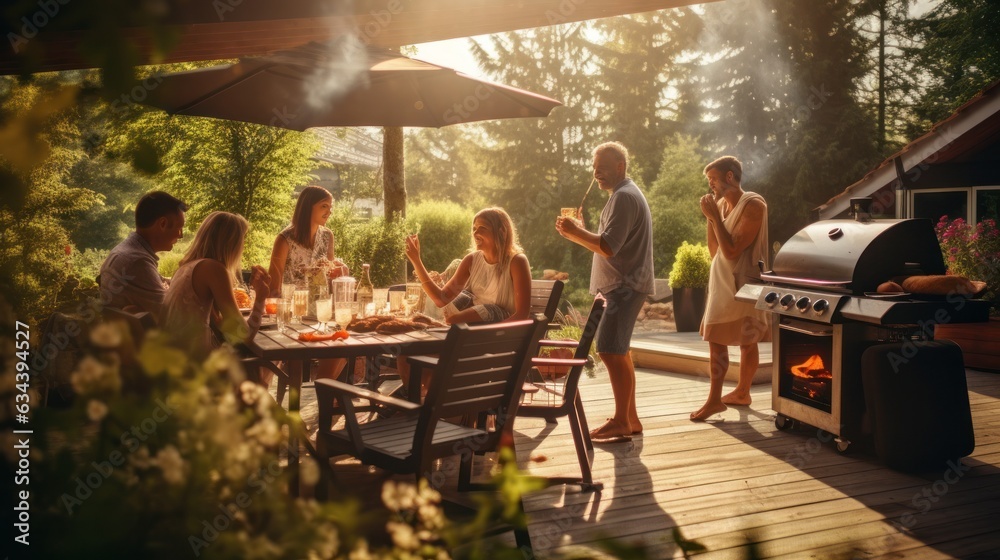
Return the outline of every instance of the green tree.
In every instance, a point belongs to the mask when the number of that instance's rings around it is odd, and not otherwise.
[[[80,106],[71,106],[50,112],[33,121],[30,115],[39,110],[39,106],[52,101],[64,84],[58,75],[51,75],[21,83],[2,77],[0,112],[18,122],[35,122],[33,146],[41,151],[34,162],[0,156],[0,168],[4,176],[13,178],[26,189],[21,197],[4,199],[0,205],[0,291],[8,300],[17,314],[28,320],[39,319],[64,302],[67,295],[62,291],[71,272],[70,260],[64,249],[73,250],[70,233],[72,219],[99,203],[99,195],[88,189],[75,186],[71,178],[73,166],[88,158],[84,138],[78,125]]]
[[[290,222],[295,188],[309,181],[309,171],[317,166],[310,158],[316,151],[316,140],[311,134],[240,122],[192,117],[166,117],[162,112],[136,109],[140,116],[124,119],[109,142],[114,151],[142,168],[154,171],[154,179],[189,205],[188,229],[194,231],[205,216],[212,211],[226,211],[241,214],[251,222],[251,228],[244,252],[244,266],[267,263],[274,238],[280,229]]]
[[[595,70],[593,74],[594,93],[600,104],[597,109],[600,133],[605,139],[621,141],[628,146],[631,158],[630,174],[639,184],[650,185],[657,175],[665,141],[685,124],[670,119],[684,119],[683,110],[677,101],[672,101],[665,95],[667,87],[674,87],[689,80],[690,66],[676,63],[684,49],[698,33],[700,21],[690,9],[683,8],[596,20],[592,25],[598,39],[588,41],[587,48],[592,53]]]
[[[701,41],[705,61],[700,79],[704,80],[708,120],[705,124],[707,147],[714,152],[735,155],[744,162],[744,188],[762,193],[769,202],[770,239],[782,242],[813,218],[811,210],[861,177],[879,159],[872,120],[857,99],[857,83],[865,71],[864,48],[855,23],[866,11],[850,0],[832,0],[808,5],[792,0],[768,0],[764,2],[739,1],[706,5],[706,34]]]
[[[474,138],[482,138],[480,128],[476,125],[459,125],[435,129],[427,128],[408,130],[405,141],[405,168],[406,184],[409,200],[415,202],[434,200],[445,200],[468,206],[486,205],[479,191],[483,186],[483,170],[475,155]]]
[[[915,59],[915,65],[924,70],[923,81],[927,84],[915,109],[917,118],[910,130],[910,137],[916,137],[926,132],[933,124],[947,116],[982,89],[1000,78],[1000,52],[995,34],[1000,25],[1000,4],[994,0],[942,0],[923,16],[910,24],[909,30],[923,46],[909,52]]]
[[[592,82],[585,69],[590,55],[583,37],[585,24],[565,24],[491,36],[481,42],[473,41],[472,51],[481,67],[496,81],[548,95],[563,102],[544,119],[519,119],[482,123],[486,138],[477,151],[477,159],[486,163],[485,171],[493,178],[482,190],[491,203],[504,207],[515,221],[528,257],[535,270],[551,268],[569,272],[571,289],[587,285],[591,260],[586,250],[556,235],[553,224],[560,207],[578,206],[591,178],[591,149],[595,143],[593,121],[595,106]],[[593,227],[604,200],[595,188],[587,203],[588,225]]]
[[[912,0],[866,0],[859,4],[858,30],[867,47],[868,71],[861,81],[858,94],[861,101],[874,115],[877,129],[876,136],[880,153],[887,155],[904,143],[905,127],[912,118],[912,111],[915,67],[912,58],[906,55],[906,50],[913,48],[914,42],[906,26]]]
[[[676,135],[664,147],[659,175],[652,185],[648,197],[653,219],[654,269],[662,275],[671,269],[677,248],[685,241],[692,243],[705,242],[705,221],[699,207],[699,198],[707,192],[706,181],[702,171],[705,164],[705,159],[696,140],[690,136]]]

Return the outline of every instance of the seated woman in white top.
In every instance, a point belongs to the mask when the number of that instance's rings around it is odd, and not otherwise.
[[[164,328],[181,348],[188,350],[193,357],[202,358],[216,346],[209,322],[214,320],[228,343],[248,342],[257,333],[270,281],[268,273],[259,265],[252,268],[251,285],[260,296],[256,298],[249,320],[245,320],[237,305],[233,289],[240,267],[248,223],[242,216],[226,212],[213,212],[206,217],[199,228],[191,245],[181,260],[164,299]]]
[[[474,218],[472,230],[472,252],[463,258],[453,277],[441,288],[433,282],[420,258],[420,243],[416,234],[406,237],[406,255],[412,264],[426,294],[440,308],[445,306],[445,321],[450,324],[513,321],[528,318],[530,309],[531,273],[528,260],[518,242],[516,229],[508,214],[500,207],[482,209]],[[400,374],[406,387],[410,374],[402,356],[398,362]]]

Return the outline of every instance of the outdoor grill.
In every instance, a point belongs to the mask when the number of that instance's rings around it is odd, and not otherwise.
[[[840,452],[864,436],[865,397],[862,382],[862,353],[871,346],[930,339],[935,323],[988,321],[989,303],[956,295],[880,294],[876,290],[881,283],[903,276],[945,274],[945,266],[931,221],[922,219],[871,220],[861,211],[858,219],[817,221],[805,227],[784,244],[774,258],[772,270],[761,272],[761,283],[746,284],[736,295],[738,300],[755,302],[756,308],[772,312],[772,402],[778,429],[787,429],[798,421],[824,430],[835,436]]]

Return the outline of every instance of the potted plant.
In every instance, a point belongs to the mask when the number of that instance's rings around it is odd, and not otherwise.
[[[707,247],[701,243],[691,244],[685,241],[677,250],[672,268],[669,275],[669,284],[673,292],[674,315],[678,332],[687,332],[698,331],[705,309],[711,261],[710,253]]]
[[[973,225],[960,218],[950,221],[943,215],[935,228],[949,274],[959,275],[972,280],[980,280],[986,282],[986,291],[980,296],[992,302],[989,324],[939,324],[935,326],[935,338],[952,340],[962,348],[966,366],[979,369],[1000,370],[1000,230],[994,220],[987,219]]]

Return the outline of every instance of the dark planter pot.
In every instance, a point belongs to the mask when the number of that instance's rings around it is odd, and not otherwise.
[[[678,332],[691,332],[698,331],[705,311],[707,288],[678,288],[673,290],[673,303],[676,326]]]

